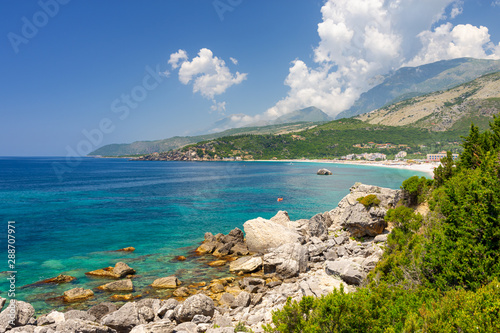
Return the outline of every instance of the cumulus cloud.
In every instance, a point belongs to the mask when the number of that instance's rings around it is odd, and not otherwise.
[[[496,58],[500,55],[490,41],[490,36],[488,32],[488,28],[483,26],[477,27],[469,24],[453,26],[451,23],[445,23],[436,28],[434,31],[423,31],[419,36],[423,47],[417,56],[407,64],[411,66],[415,66],[440,60],[450,59],[463,57],[484,58]]]
[[[490,42],[487,28],[468,25],[458,25],[454,27],[449,23],[438,24],[444,18],[458,16],[462,12],[463,0],[327,0],[321,9],[322,19],[317,28],[320,41],[314,51],[314,64],[310,66],[300,59],[292,60],[285,83],[290,88],[288,94],[273,107],[268,109],[264,117],[274,118],[297,109],[313,105],[320,108],[331,116],[335,116],[340,112],[350,107],[361,94],[380,82],[377,78],[404,65],[415,65],[455,57],[467,56],[480,58],[495,57],[500,47],[495,46]],[[437,24],[437,28],[430,30]]]
[[[175,69],[179,67],[179,62],[182,63],[188,59],[187,51],[180,49],[178,52],[171,54],[168,63],[169,64],[171,65],[173,69]]]
[[[186,51],[182,50],[172,54],[168,62],[174,70],[179,67],[179,81],[186,85],[193,83],[193,93],[199,93],[206,98],[212,100],[213,104],[211,108],[214,111],[225,112],[226,102],[217,102],[214,97],[222,94],[231,86],[241,84],[247,77],[247,73],[238,73],[232,74],[226,65],[225,61],[213,55],[213,53],[210,49],[202,48],[199,52],[197,56],[190,61]],[[232,61],[237,63],[236,59],[231,58]]]

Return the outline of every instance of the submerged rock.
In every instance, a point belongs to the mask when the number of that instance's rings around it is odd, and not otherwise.
[[[97,277],[113,278],[117,279],[125,277],[125,276],[135,274],[135,270],[133,269],[125,263],[121,262],[119,262],[113,267],[109,267],[92,271],[84,274]]]
[[[50,278],[36,282],[35,284],[58,284],[67,283],[76,280],[76,277],[68,276],[70,275],[59,274],[58,276],[51,278]]]

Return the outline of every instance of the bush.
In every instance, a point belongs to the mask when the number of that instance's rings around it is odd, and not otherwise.
[[[357,201],[364,205],[367,209],[373,206],[377,206],[379,205],[381,201],[378,199],[376,195],[372,194],[368,195],[367,196],[358,198]]]
[[[414,176],[402,182],[402,188],[405,195],[406,203],[411,206],[419,204],[425,201],[429,191],[433,184],[433,180],[422,177]]]

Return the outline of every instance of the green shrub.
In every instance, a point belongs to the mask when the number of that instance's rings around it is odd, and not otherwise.
[[[358,198],[357,201],[364,205],[367,209],[374,206],[378,206],[379,205],[381,201],[378,199],[376,195],[372,194],[368,195],[367,196]]]

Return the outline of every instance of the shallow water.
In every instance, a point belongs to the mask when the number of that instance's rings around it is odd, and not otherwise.
[[[110,280],[86,277],[85,272],[113,265],[118,261],[126,262],[137,271],[134,295],[168,296],[167,292],[157,292],[148,287],[155,278],[175,274],[183,282],[207,280],[228,273],[228,267],[212,268],[206,264],[210,259],[191,255],[192,250],[202,241],[205,231],[226,233],[248,220],[259,216],[270,219],[279,209],[288,211],[292,219],[309,218],[317,213],[333,209],[355,182],[398,188],[403,180],[415,174],[424,175],[413,171],[376,167],[335,164],[263,162],[132,162],[122,159],[98,159],[86,158],[76,167],[70,169],[60,181],[53,169],[53,163],[65,163],[63,158],[0,158],[0,215],[5,235],[1,241],[1,248],[6,248],[7,221],[16,221],[16,299],[31,301],[38,312],[63,305],[58,297],[66,290],[76,287],[94,288]],[[75,276],[78,280],[58,286],[25,286],[44,279],[54,277],[61,273]],[[0,269],[0,296],[7,297],[7,254],[5,249],[4,263]],[[94,290],[96,297],[81,306],[109,299],[111,294]],[[317,176],[316,171],[323,167],[330,169],[334,176]],[[137,248],[133,253],[111,252],[129,246]],[[178,263],[174,258],[178,255],[186,255],[188,260]],[[280,196],[285,199],[281,202],[275,200]]]

